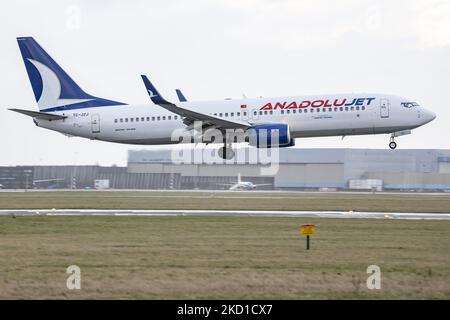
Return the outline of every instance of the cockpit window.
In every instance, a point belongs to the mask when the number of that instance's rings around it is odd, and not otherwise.
[[[415,102],[405,102],[401,103],[402,106],[406,108],[410,108],[419,106],[419,104]]]

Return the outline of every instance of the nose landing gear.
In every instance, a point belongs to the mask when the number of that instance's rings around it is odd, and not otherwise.
[[[395,138],[394,134],[391,134],[389,146],[390,149],[396,149],[397,145],[397,144],[394,140],[394,136]]]

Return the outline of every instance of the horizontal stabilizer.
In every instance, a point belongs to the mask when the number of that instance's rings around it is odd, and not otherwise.
[[[16,112],[35,118],[45,120],[50,120],[48,121],[55,120],[61,120],[67,118],[67,116],[64,116],[47,113],[41,112],[32,111],[19,109],[8,109],[15,112]]]

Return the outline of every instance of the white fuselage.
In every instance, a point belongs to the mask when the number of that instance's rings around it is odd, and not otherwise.
[[[299,96],[289,97],[227,100],[177,103],[180,107],[232,121],[244,121],[252,124],[283,123],[288,124],[292,138],[309,137],[356,135],[390,133],[413,129],[434,119],[435,115],[417,104],[405,106],[408,99],[391,95],[369,94],[341,94],[337,95]],[[49,120],[34,119],[38,126],[70,135],[118,143],[153,145],[178,143],[178,139],[173,142],[172,133],[177,129],[187,128],[180,116],[170,112],[156,104],[145,104],[141,105],[127,105],[87,108],[53,112],[55,114],[67,116],[65,120]]]

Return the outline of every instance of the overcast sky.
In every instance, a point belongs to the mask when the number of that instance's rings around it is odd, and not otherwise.
[[[438,119],[397,140],[399,148],[449,148],[450,36],[450,1],[439,0],[371,1],[352,0],[276,1],[250,0],[228,1],[203,0],[177,1],[85,1],[24,1],[0,1],[0,39],[1,43],[0,76],[0,165],[126,164],[128,149],[150,149],[155,147],[122,145],[77,138],[68,138],[59,133],[36,127],[30,118],[5,110],[10,107],[38,110],[15,38],[19,36],[33,36],[85,91],[97,96],[129,103],[148,103],[148,96],[138,75],[148,73],[164,95],[176,101],[174,89],[181,87],[189,100],[201,100],[248,97],[360,92],[386,93],[408,97],[437,113]],[[340,137],[297,139],[297,148],[388,148],[388,135],[371,136],[347,137],[342,141]]]

